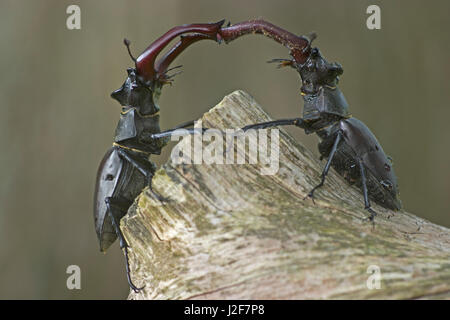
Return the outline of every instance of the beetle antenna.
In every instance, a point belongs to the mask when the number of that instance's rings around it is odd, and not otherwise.
[[[171,79],[180,74],[184,72],[180,70],[181,71],[178,71],[170,75],[167,75],[166,73],[166,79]]]
[[[175,69],[181,68],[182,66],[183,65],[179,65],[174,67],[173,67],[166,70],[165,73],[166,73]]]
[[[308,34],[307,37],[309,41],[308,40],[308,45],[302,49],[302,53],[304,53],[311,49],[311,45],[313,41],[317,38],[317,34],[314,32],[312,32]]]
[[[129,54],[132,60],[136,63],[136,57],[135,59],[131,52],[130,47],[131,41],[127,39],[125,37],[123,41],[124,43],[127,48]]]
[[[309,33],[307,37],[308,37],[309,41],[309,45],[311,45],[311,44],[317,37],[317,36],[316,32],[312,32],[310,33]]]

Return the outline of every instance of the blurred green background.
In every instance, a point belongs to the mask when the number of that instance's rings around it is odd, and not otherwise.
[[[290,1],[174,1],[10,1],[0,0],[1,79],[0,88],[1,113],[0,120],[0,136],[2,140],[0,175],[0,298],[126,298],[128,291],[122,254],[117,243],[104,255],[99,252],[92,215],[94,181],[99,162],[112,142],[112,136],[119,116],[120,106],[108,96],[122,84],[132,63],[122,43],[125,36],[132,41],[132,51],[137,55],[153,41],[173,26],[187,23],[216,21],[225,18],[233,23],[248,19],[261,17],[297,34],[319,33],[315,44],[329,60],[341,62],[345,71],[340,83],[354,115],[365,122],[394,159],[405,210],[450,228],[450,124],[450,119],[449,1]],[[198,117],[235,89],[247,90],[274,118],[298,116],[303,108],[299,93],[300,81],[293,70],[280,70],[264,62],[272,58],[288,57],[288,50],[261,36],[247,36],[227,45],[205,41],[194,45],[174,63],[184,65],[184,73],[177,77],[173,86],[164,88],[160,102],[162,130]],[[67,290],[66,285],[66,267],[72,264],[80,265],[82,277],[81,290]],[[81,30],[68,30],[66,9],[71,3],[81,6]],[[381,6],[381,30],[368,30],[366,9],[371,3]],[[316,152],[316,137],[304,135],[300,129],[289,131]],[[167,158],[170,148],[161,156],[153,158],[160,164]]]

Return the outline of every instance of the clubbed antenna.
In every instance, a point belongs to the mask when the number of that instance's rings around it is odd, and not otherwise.
[[[136,59],[132,54],[130,48],[130,44],[131,44],[130,40],[129,40],[125,38],[124,39],[123,41],[124,43],[127,48],[129,54],[132,60],[136,63]]]

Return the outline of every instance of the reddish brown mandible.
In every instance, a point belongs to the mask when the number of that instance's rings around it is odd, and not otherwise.
[[[222,38],[227,43],[241,36],[249,34],[261,34],[274,40],[288,48],[292,57],[293,57],[296,63],[303,64],[309,56],[311,48],[310,47],[310,42],[305,36],[298,36],[290,32],[261,19],[251,20],[242,22],[220,29],[219,34],[219,42]]]
[[[137,74],[146,82],[156,80],[161,73],[165,72],[168,66],[186,47],[195,42],[202,39],[217,39],[217,35],[224,21],[223,20],[216,23],[196,24],[191,24],[174,27],[147,47],[144,51],[136,60],[136,66]],[[155,61],[159,53],[176,37],[186,33],[193,33],[195,34],[181,39],[168,53],[162,60],[158,62],[158,66],[155,68]]]

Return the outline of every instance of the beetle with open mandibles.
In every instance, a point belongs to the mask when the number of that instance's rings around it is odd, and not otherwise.
[[[294,125],[304,129],[307,134],[316,133],[321,140],[319,144],[319,151],[322,157],[328,159],[321,175],[321,181],[306,195],[314,200],[314,192],[324,184],[330,166],[334,167],[347,181],[360,187],[364,197],[365,209],[370,213],[369,220],[373,221],[377,213],[371,208],[370,199],[389,209],[396,211],[401,209],[397,179],[393,169],[391,159],[385,153],[374,135],[364,123],[357,119],[352,117],[348,110],[348,104],[344,96],[337,86],[340,76],[344,71],[338,63],[330,63],[324,59],[318,48],[312,48],[311,43],[315,37],[315,33],[309,37],[297,36],[281,28],[263,20],[250,20],[222,28],[219,32],[220,39],[227,43],[241,36],[248,34],[262,34],[280,43],[290,49],[291,59],[275,59],[268,62],[279,62],[281,66],[289,66],[295,69],[300,75],[302,81],[301,94],[304,100],[303,117],[278,120],[245,126],[243,130],[266,128],[283,125]]]
[[[94,205],[94,212],[95,226],[100,245],[100,250],[105,252],[115,240],[119,237],[120,248],[124,250],[126,262],[127,277],[130,287],[136,292],[141,289],[137,287],[131,281],[128,258],[128,245],[120,229],[120,219],[127,213],[128,209],[140,192],[148,185],[152,193],[151,183],[156,167],[149,159],[150,154],[160,154],[162,148],[168,140],[150,137],[152,133],[160,132],[159,121],[159,109],[157,102],[163,85],[171,82],[171,76],[167,75],[168,67],[181,52],[196,41],[209,39],[217,42],[217,34],[223,22],[214,23],[185,25],[173,28],[154,42],[136,59],[130,54],[129,41],[125,40],[125,44],[131,57],[135,63],[135,67],[127,70],[128,76],[121,88],[113,92],[111,96],[123,106],[115,133],[113,146],[108,150],[99,167],[96,182]],[[181,39],[161,58],[155,62],[158,55],[173,39],[181,35]],[[193,125],[192,121],[178,127],[187,127]]]

